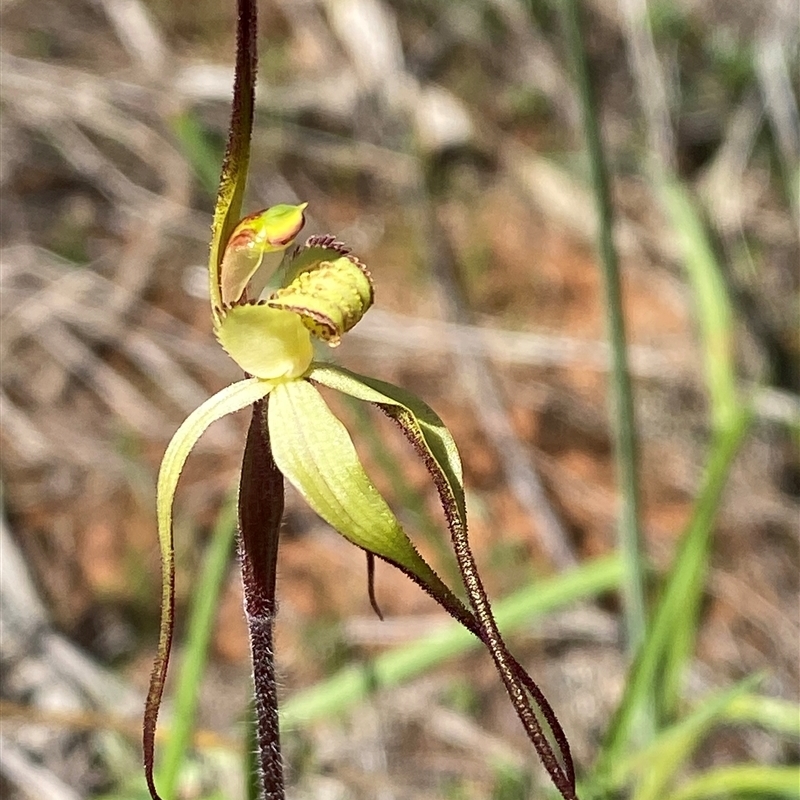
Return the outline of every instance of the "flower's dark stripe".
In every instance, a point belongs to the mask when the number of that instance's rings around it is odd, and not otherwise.
[[[282,304],[280,301],[280,296],[278,292],[272,297],[277,297],[277,301],[271,298],[262,303],[274,309],[289,311],[297,314],[302,317],[312,321],[325,331],[318,332],[315,325],[313,332],[324,339],[337,337],[343,332],[338,330],[334,321],[327,315],[320,311],[296,304]]]

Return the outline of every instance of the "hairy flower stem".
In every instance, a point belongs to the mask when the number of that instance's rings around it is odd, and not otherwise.
[[[276,610],[275,587],[279,531],[284,509],[284,492],[283,477],[273,460],[266,420],[267,400],[255,403],[244,453],[240,484],[238,542],[244,592],[244,603],[249,635],[253,668],[258,764],[265,800],[283,800],[285,796],[279,734],[278,710],[273,647],[273,628]]]

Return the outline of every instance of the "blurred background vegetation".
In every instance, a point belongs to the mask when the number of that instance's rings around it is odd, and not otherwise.
[[[279,202],[309,201],[308,233],[335,232],[370,266],[377,282],[377,305],[333,355],[346,366],[409,387],[435,408],[455,433],[465,462],[472,540],[513,649],[545,690],[568,733],[588,798],[799,797],[798,522],[800,479],[798,172],[798,14],[792,1],[590,0],[584,4],[586,47],[610,169],[638,431],[642,545],[632,556],[646,575],[648,619],[636,668],[620,590],[632,565],[620,552],[603,286],[595,248],[597,221],[563,5],[553,0],[272,0],[261,4],[261,63],[248,212]],[[210,335],[204,265],[230,101],[235,7],[230,0],[5,0],[0,5],[2,300],[2,602],[0,792],[8,798],[141,798],[140,715],[157,633],[159,575],[154,513],[154,477],[164,446],[184,416],[238,373]],[[549,792],[492,668],[402,576],[378,566],[377,589],[386,622],[370,614],[363,560],[289,493],[279,572],[278,661],[286,714],[285,750],[292,798],[431,798],[521,800]],[[180,672],[188,699],[163,737],[182,799],[247,797],[249,665],[229,510],[247,420],[244,414],[214,425],[188,464],[177,500]],[[452,579],[444,531],[423,469],[386,421],[342,405],[365,461],[423,551]]]

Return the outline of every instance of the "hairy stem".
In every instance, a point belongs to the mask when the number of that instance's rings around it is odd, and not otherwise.
[[[265,414],[268,399],[255,404],[246,443],[241,474],[239,502],[239,529],[238,542],[244,592],[244,604],[248,628],[253,666],[258,764],[265,800],[283,800],[285,795],[279,733],[278,710],[273,647],[273,630],[276,608],[275,588],[279,532],[284,506],[283,477],[275,465],[272,456]]]

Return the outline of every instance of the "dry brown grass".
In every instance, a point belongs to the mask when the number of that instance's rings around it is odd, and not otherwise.
[[[120,754],[114,730],[129,738],[155,642],[157,563],[152,494],[155,469],[166,442],[185,414],[237,373],[211,337],[202,275],[212,199],[195,172],[216,169],[176,133],[178,121],[190,117],[215,145],[227,125],[232,55],[232,4],[117,0],[7,0],[0,5],[2,297],[2,472],[4,492],[2,700],[6,705],[0,766],[4,797],[89,798],[137,771],[135,749]],[[614,484],[605,406],[607,359],[592,239],[595,226],[589,192],[567,163],[577,148],[576,108],[557,31],[544,11],[537,29],[513,2],[452,5],[275,1],[264,8],[261,77],[249,209],[298,198],[310,202],[312,232],[334,231],[356,249],[378,278],[378,307],[340,350],[343,363],[417,390],[450,424],[464,452],[477,550],[493,594],[501,595],[528,576],[613,550]],[[779,172],[796,166],[797,105],[774,47],[797,65],[797,42],[763,11],[749,62],[742,53],[742,5],[730,4],[712,21],[710,1],[690,11],[675,3],[676,19],[693,28],[661,52],[676,124],[671,153],[704,205],[737,307],[742,385],[767,382],[758,425],[735,470],[719,524],[692,693],[764,669],[766,692],[787,698],[798,697],[797,530],[800,466],[787,421],[797,430],[797,229]],[[615,183],[639,414],[648,551],[663,568],[692,505],[709,433],[691,301],[672,240],[647,183],[635,169],[643,143],[625,51],[626,27],[614,3],[594,2],[592,47],[602,74],[604,118],[620,176]],[[495,777],[488,752],[522,765],[528,757],[486,663],[470,658],[289,741],[296,797],[426,798],[461,785],[459,797],[488,798]],[[321,677],[342,652],[362,654],[417,632],[431,606],[398,576],[379,574],[384,609],[399,619],[381,628],[368,622],[361,562],[291,498],[282,564],[279,660],[287,692]],[[561,715],[581,764],[589,764],[625,675],[612,602],[561,615],[517,644]],[[235,478],[244,421],[237,418],[213,427],[187,470],[179,496],[179,585],[186,599],[203,536]],[[203,726],[235,741],[247,694],[246,645],[236,578],[232,572],[203,699]],[[728,731],[713,739],[703,759],[723,761],[742,753],[761,762],[787,757],[786,746],[760,733]],[[210,756],[202,779],[235,786],[227,758]],[[704,64],[715,36],[729,55]],[[367,9],[375,14],[367,36],[358,27]],[[737,57],[754,66],[738,78]]]

